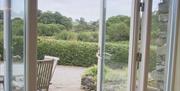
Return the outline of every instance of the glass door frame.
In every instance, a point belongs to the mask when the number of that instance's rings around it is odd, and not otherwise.
[[[176,70],[176,64],[177,58],[176,60],[177,56],[176,58],[178,52],[177,48],[178,44],[178,37],[179,27],[180,11],[179,13],[180,7],[180,1],[178,0],[170,0],[170,4],[169,7],[170,5],[169,13],[170,11],[168,28],[169,32],[168,41],[167,49],[168,47],[167,58],[167,62],[168,62],[166,66],[167,70],[166,82],[165,87],[165,91],[175,91],[174,86],[175,88],[175,75],[177,71]]]
[[[177,41],[178,35],[177,37],[178,29],[179,9],[180,1],[178,0],[170,0],[171,3],[169,4],[170,8],[169,10],[170,12],[168,28],[170,36],[168,36],[168,49],[167,53],[168,57],[167,58],[168,60],[167,67],[166,67],[168,71],[166,75],[165,91],[174,91],[174,87],[175,75],[174,77],[175,71],[175,63],[177,52]],[[148,68],[150,44],[150,36],[151,24],[152,6],[152,0],[143,0],[144,2],[144,10],[142,13],[142,36],[142,47],[141,45],[142,51],[141,49],[142,54],[140,70],[140,77],[138,87],[138,91],[146,91],[147,89],[148,72]],[[138,18],[139,13],[137,9],[139,9],[139,4],[140,0],[134,0],[134,2],[132,2],[132,10],[131,29],[130,41],[129,57],[129,68],[128,87],[128,91],[136,91],[136,71],[137,63],[136,59],[137,53],[137,44],[138,46],[137,40],[133,39],[134,38],[139,38],[135,36],[137,36],[138,26],[138,22],[139,16]]]
[[[148,69],[150,46],[151,32],[152,4],[152,0],[143,0],[144,5],[142,15],[142,32],[141,43],[142,41],[141,49],[142,47],[141,54],[142,52],[140,71],[140,77],[138,87],[138,91],[145,91],[147,90],[148,76]],[[129,52],[128,75],[128,91],[136,91],[136,77],[137,65],[138,37],[140,24],[140,6],[142,5],[141,0],[132,0],[132,7],[131,26],[130,35]],[[170,44],[168,47],[168,60],[167,69],[168,71],[166,75],[166,90],[164,91],[173,91],[175,77],[174,76],[175,66],[175,62],[174,62],[176,54],[177,54],[175,49],[177,45],[177,26],[178,28],[177,24],[180,24],[176,21],[178,20],[180,0],[170,0],[170,12],[168,28],[170,32],[169,42]],[[103,91],[103,83],[102,85],[104,74],[103,75],[104,66],[104,60],[105,54],[104,56],[105,46],[105,37],[106,25],[105,27],[106,19],[106,0],[101,0],[100,28],[99,33],[99,40],[98,59],[98,74],[97,91]]]
[[[5,71],[5,78],[4,76],[5,80],[4,82],[5,84],[5,91],[12,91],[12,81],[11,83],[12,79],[12,51],[11,46],[12,44],[11,39],[12,41],[12,36],[11,21],[11,0],[5,0],[4,5],[5,5],[4,8],[4,21],[3,19],[4,25],[4,35],[3,33],[4,37],[4,46],[3,44],[4,52],[4,56],[5,68],[6,66]]]
[[[36,66],[36,54],[37,42],[36,44],[37,38],[37,14],[37,0],[25,0],[25,25],[24,42],[24,56],[25,74],[24,78],[25,82],[24,88],[25,86],[25,91],[36,91],[36,79],[37,75],[36,74],[36,69],[37,71],[35,64]],[[12,38],[11,15],[11,5],[12,0],[5,0],[4,13],[4,55],[5,59],[4,59],[6,67],[5,74],[5,91],[13,91],[12,86],[12,53],[11,42]]]
[[[136,75],[137,65],[137,61],[136,58],[137,60],[138,43],[139,33],[139,29],[140,23],[139,25],[140,19],[140,10],[139,5],[140,7],[140,1],[142,0],[132,0],[132,6],[131,17],[130,32],[129,50],[128,66],[128,91],[135,91],[136,89]]]
[[[176,53],[176,63],[175,63],[175,71],[174,71],[175,72],[175,76],[174,76],[174,84],[176,84],[173,86],[174,87],[174,91],[179,91],[180,87],[179,87],[179,84],[180,84],[180,76],[179,76],[180,75],[180,71],[179,70],[180,69],[180,56],[179,55],[180,55],[180,17],[178,17],[178,34],[177,37],[179,38],[177,39],[177,46],[176,46],[177,48],[176,49],[177,50],[177,53]],[[180,9],[180,3],[179,3],[179,9]],[[179,14],[178,16],[180,15],[180,12],[178,12]],[[178,11],[179,11],[179,10]]]
[[[105,41],[106,37],[105,39],[106,31],[106,0],[100,0],[100,13],[99,28],[99,32],[98,47],[98,51],[97,55],[98,59],[98,67],[97,82],[97,91],[103,91],[103,85],[104,71],[104,67],[105,53],[104,55],[105,49]]]
[[[25,61],[26,59],[25,68],[25,91],[36,91],[37,87],[36,88],[37,84],[37,66],[36,68],[37,62],[36,64],[37,60],[37,5],[38,1],[36,0],[25,0],[25,31],[26,29],[25,36]]]

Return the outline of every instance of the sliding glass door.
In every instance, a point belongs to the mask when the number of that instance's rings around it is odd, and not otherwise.
[[[175,50],[176,41],[177,39],[176,35],[177,33],[178,5],[178,0],[142,0],[144,1],[138,0],[134,0],[134,8],[135,8],[139,7],[139,14],[137,9],[134,9],[131,24],[132,22],[131,31],[131,36],[132,40],[130,41],[129,60],[129,86],[128,91],[173,91],[173,87],[174,71],[175,61],[174,56],[176,55],[174,50]],[[132,38],[138,38],[137,42]],[[136,37],[138,32],[139,37]],[[135,23],[139,22],[139,24]]]
[[[178,36],[177,38],[178,28],[179,4],[179,0],[131,0],[128,4],[132,3],[131,7],[131,13],[128,20],[128,15],[123,15],[122,10],[120,15],[114,15],[111,17],[107,15],[109,14],[111,15],[118,11],[119,8],[124,5],[122,2],[127,2],[123,0],[118,5],[118,1],[113,1],[113,2],[106,0],[101,0],[101,13],[99,39],[99,53],[98,58],[99,58],[98,62],[99,67],[98,74],[98,91],[174,91],[174,86],[177,86],[174,82],[174,78],[176,73],[175,68],[176,61],[177,49],[177,44]],[[129,57],[127,56],[129,53]],[[179,81],[175,81],[176,83]]]
[[[3,70],[1,70],[0,74],[2,78],[1,83],[5,85],[4,86],[0,88],[0,90],[5,91],[35,91],[36,87],[36,10],[37,12],[36,0],[21,0],[17,2],[18,1],[10,0],[4,0],[2,2],[4,14],[3,21],[4,26],[3,29],[3,33],[4,39],[3,37],[4,43],[3,41],[4,46],[4,50],[3,52],[4,56],[3,61],[0,65]],[[35,15],[30,15],[30,14],[34,14]]]

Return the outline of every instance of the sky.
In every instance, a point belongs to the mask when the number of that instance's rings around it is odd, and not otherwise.
[[[38,0],[38,8],[43,11],[57,11],[61,13],[61,14],[65,16],[70,17],[75,20],[75,19],[79,19],[80,17],[84,17],[85,19],[89,21],[94,20],[98,20],[100,16],[100,0]],[[130,16],[131,14],[131,1],[133,0],[107,0],[107,17],[118,15],[125,15]],[[24,8],[24,0],[12,0],[12,11],[14,16],[23,16]],[[158,8],[157,3],[162,0],[154,0],[153,5],[153,10],[157,9]],[[3,6],[3,1],[6,1],[4,0],[0,0],[0,7],[2,10]]]

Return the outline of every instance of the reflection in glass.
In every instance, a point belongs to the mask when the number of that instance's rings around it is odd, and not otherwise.
[[[105,60],[104,79],[104,87],[103,91],[127,91],[128,70],[128,54],[129,40],[130,24],[130,20],[131,4],[131,0],[107,0],[107,16],[106,25],[107,29],[106,34],[105,56]]]
[[[24,0],[21,0],[17,2],[18,1],[12,0],[12,9],[11,13],[12,13],[11,19],[12,23],[12,52],[13,68],[13,75],[12,82],[13,88],[12,86],[13,91],[24,91],[24,61],[25,63],[24,56],[24,31],[25,33],[24,26]]]
[[[166,66],[167,62],[166,59],[167,49],[166,47],[167,43],[167,39],[168,33],[167,35],[168,29],[167,30],[168,23],[168,19],[169,1],[171,0],[162,0],[164,1],[157,0],[153,0],[153,4],[152,19],[152,27],[151,40],[151,44],[150,57],[149,72],[148,87],[152,89],[156,89],[158,91],[165,91],[164,87],[165,83],[166,70],[167,70],[165,66]]]

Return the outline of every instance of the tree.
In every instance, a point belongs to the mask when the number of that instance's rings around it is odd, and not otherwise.
[[[0,10],[0,20],[4,19],[3,18],[3,10]]]
[[[13,35],[20,36],[22,36],[24,31],[24,23],[23,25],[24,21],[20,18],[14,18],[12,21],[12,27]]]
[[[37,13],[37,17],[40,17],[42,13],[42,10],[38,10]]]
[[[63,25],[57,24],[47,24],[39,23],[38,26],[38,35],[41,36],[52,36],[63,31],[64,29],[65,31],[65,27]]]
[[[110,17],[107,21],[107,37],[109,38],[106,38],[110,41],[128,41],[129,37],[130,21],[130,17],[126,16],[125,16],[117,15],[119,16],[114,16]]]
[[[124,23],[118,23],[114,24],[108,27],[107,32],[109,42],[110,41],[128,41],[129,39],[129,27]]]
[[[76,21],[74,25],[74,31],[79,32],[81,31],[86,32],[91,32],[98,31],[99,27],[99,21],[92,21],[88,22],[83,18],[81,17],[80,19],[76,19]]]
[[[107,27],[113,25],[111,24],[123,23],[127,25],[129,28],[130,26],[130,17],[126,16],[119,15],[117,16],[113,16],[109,18],[108,17],[107,23]]]
[[[158,11],[154,11],[152,15],[152,33],[151,31],[152,35],[152,38],[155,39],[157,38],[160,31],[160,25],[159,21],[158,17],[159,19]]]
[[[73,29],[72,28],[72,19],[64,16],[62,15],[58,12],[53,13],[53,12],[50,11],[44,12],[39,11],[39,15],[38,20],[39,23],[48,24],[60,24],[65,26],[67,30]]]
[[[4,21],[0,20],[0,32],[3,31],[3,22]]]

